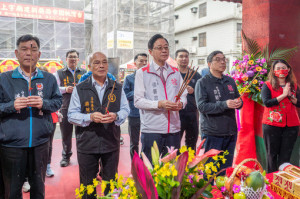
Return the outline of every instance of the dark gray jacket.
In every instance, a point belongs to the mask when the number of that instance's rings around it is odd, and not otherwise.
[[[201,132],[208,135],[217,136],[225,136],[237,134],[237,127],[235,113],[235,109],[229,109],[225,100],[238,98],[240,96],[236,86],[235,81],[231,77],[223,75],[221,79],[216,78],[210,73],[197,81],[195,91],[195,96],[197,107],[200,112],[200,116]]]

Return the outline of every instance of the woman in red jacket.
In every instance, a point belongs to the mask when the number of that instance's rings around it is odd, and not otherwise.
[[[271,68],[268,79],[263,86],[261,94],[264,105],[265,105],[263,117],[263,129],[265,145],[266,145],[268,164],[268,172],[272,172],[277,171],[280,165],[285,162],[290,162],[290,159],[294,144],[297,138],[300,123],[296,107],[300,107],[300,93],[291,67],[285,60],[278,60],[273,62]]]

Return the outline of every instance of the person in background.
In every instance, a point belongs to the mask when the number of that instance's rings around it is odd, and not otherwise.
[[[148,46],[149,54],[153,57],[153,61],[149,65],[138,70],[135,77],[134,100],[134,106],[140,110],[141,124],[141,135],[142,151],[151,162],[151,148],[155,140],[161,153],[163,157],[168,152],[167,147],[173,147],[176,149],[180,149],[180,122],[179,111],[185,107],[187,91],[185,90],[182,94],[180,99],[175,103],[176,97],[183,82],[183,80],[177,68],[170,66],[166,61],[169,56],[169,45],[167,39],[160,34],[156,34],[149,39]]]
[[[196,150],[196,144],[198,139],[199,133],[199,123],[198,118],[199,116],[195,100],[194,89],[197,81],[202,77],[200,75],[197,71],[187,87],[188,94],[187,97],[187,104],[184,109],[180,110],[179,112],[181,123],[181,129],[180,134],[182,139],[184,133],[185,131],[185,144],[188,148],[191,147],[191,149]],[[188,74],[189,66],[188,68],[189,60],[189,52],[185,49],[180,49],[175,52],[175,59],[182,77],[184,80],[185,76]],[[192,70],[190,70],[190,73],[195,72]]]
[[[55,77],[49,73],[39,70],[36,66],[41,54],[40,49],[40,42],[38,38],[31,35],[23,35],[17,39],[17,47],[15,51],[16,56],[20,65],[12,71],[5,72],[0,75],[0,117],[1,121],[0,138],[3,138],[0,144],[0,159],[5,190],[5,198],[14,199],[22,199],[22,186],[26,175],[31,187],[30,198],[35,199],[41,199],[45,198],[45,177],[48,159],[49,139],[53,129],[51,114],[59,109],[62,103],[62,97],[59,91]]]
[[[133,74],[127,75],[124,81],[123,88],[130,106],[130,113],[128,119],[128,130],[130,137],[130,153],[131,159],[133,158],[134,152],[139,153],[139,148],[140,128],[140,116],[139,111],[134,105],[134,86],[136,71]],[[147,54],[143,53],[142,53],[135,55],[134,60],[135,66],[139,69],[147,64]]]
[[[212,51],[207,58],[208,65],[211,72],[197,81],[195,91],[195,97],[198,109],[200,113],[200,121],[201,131],[203,135],[202,139],[206,139],[204,144],[205,152],[209,151],[211,149],[215,149],[229,152],[229,155],[225,156],[227,160],[225,164],[221,164],[220,169],[230,167],[232,166],[237,137],[237,126],[236,122],[235,109],[240,109],[243,104],[236,85],[234,79],[222,74],[226,69],[226,59],[222,51]],[[211,158],[207,161],[212,161]]]
[[[101,163],[102,176],[102,180],[109,181],[114,178],[118,168],[120,149],[120,126],[125,120],[130,112],[127,99],[122,87],[122,85],[112,80],[107,77],[108,67],[108,61],[105,55],[100,52],[96,52],[90,57],[89,68],[92,72],[92,75],[87,79],[75,87],[71,99],[68,114],[69,122],[77,126],[76,134],[77,152],[80,176],[80,183],[85,186],[88,185],[93,184],[93,179],[96,178],[99,170],[99,163]],[[84,198],[95,198],[94,193],[90,195],[84,195]],[[109,191],[109,186],[106,187],[105,193]],[[110,103],[107,111],[108,102]]]
[[[210,73],[210,69],[207,67],[205,68],[203,68],[200,73],[202,77],[203,77]]]
[[[263,129],[264,139],[267,151],[268,173],[278,171],[278,167],[285,162],[290,162],[290,159],[294,145],[297,139],[300,123],[298,113],[296,107],[300,108],[300,91],[293,73],[292,67],[284,60],[278,60],[273,62],[269,74],[268,79],[263,86],[261,93],[264,106],[265,104],[262,124],[263,122]]]
[[[60,123],[60,128],[62,136],[62,142],[63,148],[62,155],[62,159],[60,162],[60,167],[67,167],[70,163],[70,158],[72,155],[72,141],[73,125],[68,122],[68,118],[67,114],[71,96],[74,86],[76,85],[83,74],[87,71],[77,66],[79,61],[79,52],[73,49],[66,52],[66,57],[67,67],[64,68],[57,71],[54,75],[56,77],[58,85],[59,85],[59,89],[63,97],[63,104],[61,108],[61,114],[63,115],[63,119]]]
[[[56,112],[51,113],[53,124],[53,129],[52,133],[50,137],[49,145],[49,149],[48,162],[47,166],[46,175],[47,177],[51,177],[54,176],[54,173],[52,169],[51,168],[50,163],[51,165],[52,150],[54,134],[56,129],[56,123],[59,122],[62,117],[62,116],[58,111]],[[44,66],[42,66],[38,68],[43,71],[49,72],[47,68]]]

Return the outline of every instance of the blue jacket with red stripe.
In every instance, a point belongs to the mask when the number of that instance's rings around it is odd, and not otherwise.
[[[53,128],[51,113],[57,111],[60,107],[62,103],[62,97],[59,91],[55,77],[50,73],[38,70],[36,75],[32,79],[32,90],[29,92],[27,80],[21,75],[17,67],[17,69],[3,73],[0,76],[0,142],[2,146],[22,148],[27,147],[34,147],[42,144],[48,141]],[[34,107],[23,108],[19,112],[14,109],[14,102],[17,97],[26,97],[30,95],[39,95],[43,100],[43,105],[41,110]]]

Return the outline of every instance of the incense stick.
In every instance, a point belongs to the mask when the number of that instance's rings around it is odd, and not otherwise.
[[[193,64],[193,60],[192,59],[191,64],[190,68],[188,67],[187,65],[188,70],[185,76],[182,84],[180,88],[178,93],[181,93],[183,88],[183,84],[185,83],[188,76],[189,76],[190,70],[190,69],[191,68]]]
[[[184,80],[181,86],[177,95],[176,96],[176,102],[178,101],[185,90],[190,82],[193,78],[197,72],[199,68],[199,65],[196,69],[195,71],[194,66],[191,70],[192,70],[191,72],[190,69],[189,70],[189,74],[187,74],[185,75],[189,77],[185,78],[184,79]]]
[[[31,87],[32,70],[32,65],[31,67],[32,63],[32,43],[31,41],[30,48],[30,65],[29,74],[30,72],[29,77],[29,92],[30,92],[32,88]]]
[[[116,81],[114,81],[113,87],[108,97],[108,103],[106,109],[106,114],[109,114],[108,107],[109,109],[110,101],[111,101],[110,98],[112,95],[114,91],[115,87]]]

